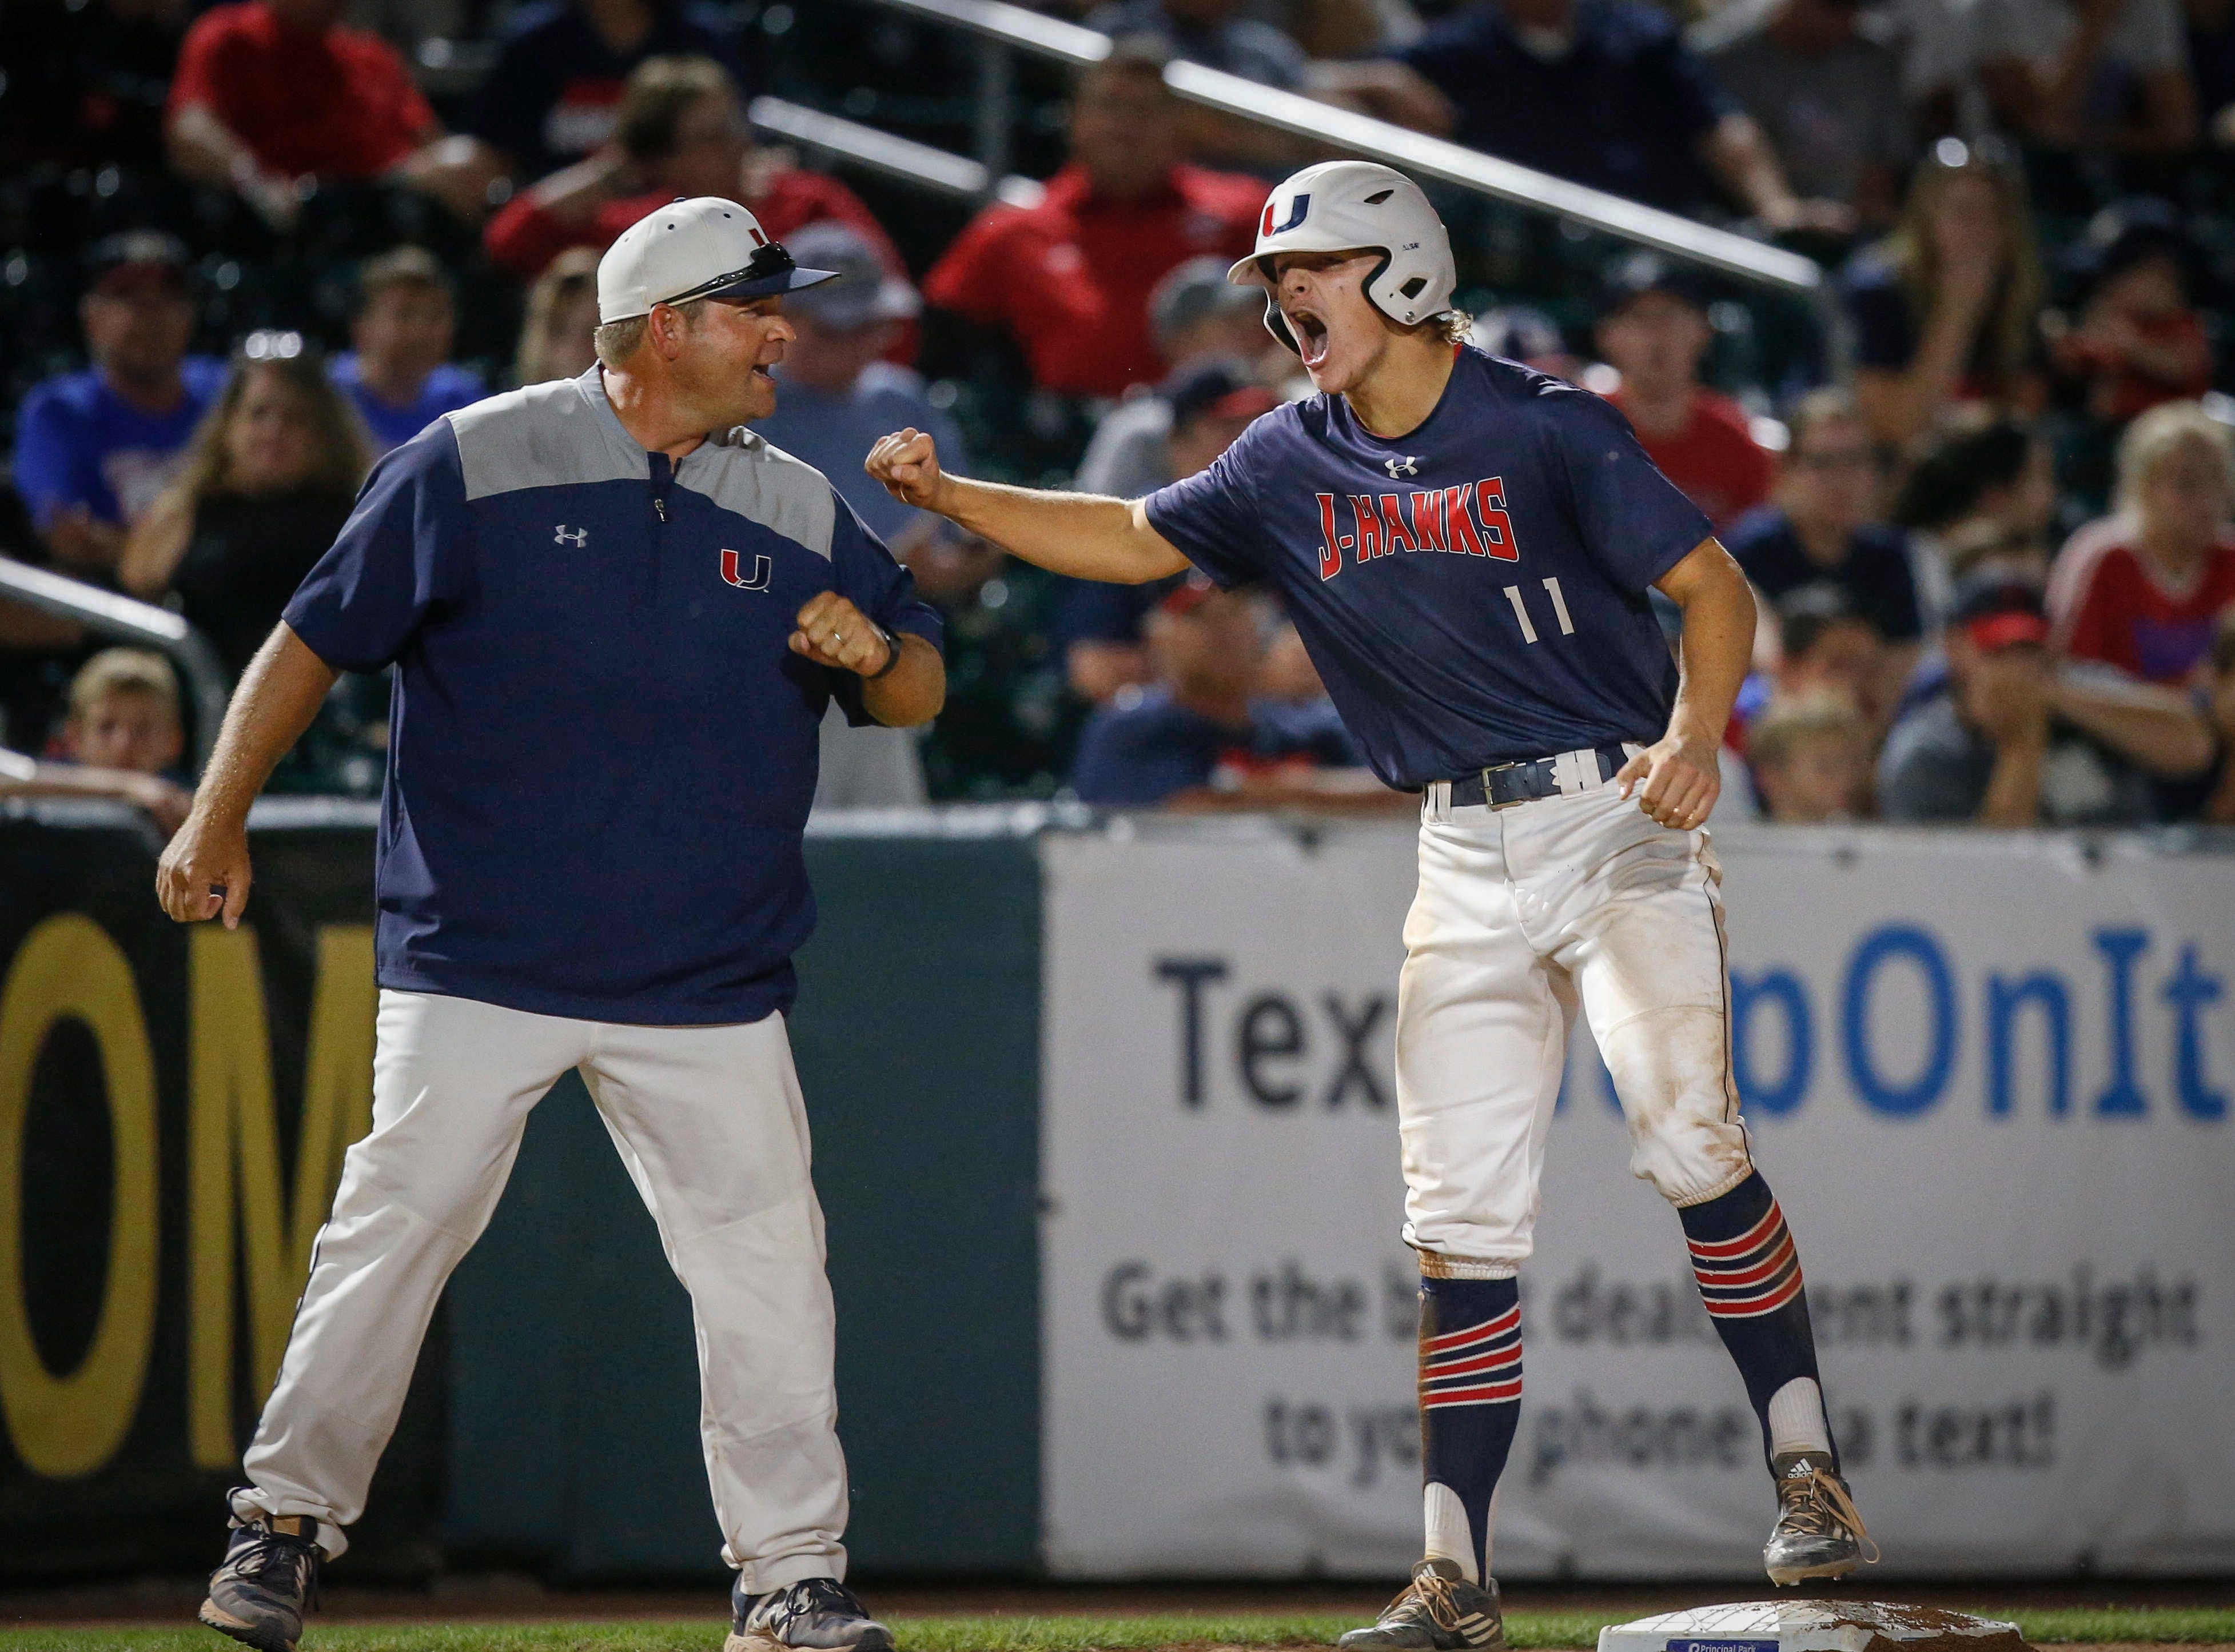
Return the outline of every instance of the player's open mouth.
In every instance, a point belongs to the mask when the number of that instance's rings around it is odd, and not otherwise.
[[[1299,309],[1289,313],[1288,324],[1298,343],[1300,355],[1307,367],[1315,366],[1326,357],[1327,345],[1327,331],[1322,320],[1312,311]]]

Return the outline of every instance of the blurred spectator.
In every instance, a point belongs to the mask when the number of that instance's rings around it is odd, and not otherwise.
[[[41,796],[110,799],[141,808],[153,816],[167,838],[181,823],[192,803],[192,792],[167,777],[183,751],[183,735],[175,674],[162,656],[141,650],[112,647],[95,654],[80,669],[70,685],[68,717],[60,740],[62,761],[38,761],[19,752],[0,751],[0,797]]]
[[[1114,396],[1164,376],[1150,330],[1149,295],[1167,272],[1190,258],[1208,254],[1235,259],[1249,252],[1266,188],[1254,178],[1206,171],[1180,160],[1179,102],[1163,83],[1162,56],[1121,42],[1105,60],[1081,72],[1070,113],[1070,161],[1048,181],[1043,203],[1027,209],[999,202],[982,210],[927,274],[923,291],[930,303],[976,323],[1003,327],[1019,341],[1036,384],[1070,395]]]
[[[1714,336],[1697,285],[1667,259],[1648,252],[1622,259],[1613,272],[1596,331],[1600,353],[1622,376],[1609,399],[1626,414],[1652,462],[1722,531],[1769,495],[1773,461],[1752,438],[1747,415],[1738,403],[1702,386],[1698,371]]]
[[[230,0],[205,11],[187,31],[169,96],[167,132],[172,164],[183,176],[233,189],[279,230],[292,227],[306,191],[323,180],[350,182],[391,179],[433,198],[464,223],[478,223],[486,212],[491,187],[503,172],[501,157],[473,137],[445,137],[439,119],[414,84],[401,56],[383,39],[341,25],[342,0]]]
[[[1773,672],[1777,698],[1830,693],[1845,700],[1875,726],[1891,707],[1884,694],[1885,643],[1875,626],[1847,606],[1843,594],[1832,587],[1812,587],[1792,593],[1776,609],[1781,654]]]
[[[2177,155],[2195,145],[2199,131],[2195,89],[2190,81],[2181,0],[1977,0],[1974,11],[1980,75],[1998,125],[2036,144],[2152,155]]]
[[[1247,0],[1109,0],[1087,14],[1085,25],[1113,36],[1151,40],[1170,58],[1195,62],[1275,88],[1296,91],[1304,84],[1307,56],[1296,41],[1279,28],[1250,15]]]
[[[2059,559],[2049,594],[2058,646],[2076,659],[2101,661],[2149,682],[2185,686],[2202,680],[2220,617],[2235,601],[2235,432],[2192,403],[2169,403],[2151,410],[2130,424],[2119,450],[2119,514],[2109,532],[2081,534]]]
[[[1156,685],[1133,691],[1094,715],[1081,735],[1072,781],[1081,801],[1112,807],[1195,809],[1268,808],[1285,804],[1418,807],[1413,800],[1384,788],[1366,770],[1331,704],[1298,707],[1256,693],[1265,642],[1258,606],[1244,593],[1221,592],[1197,573],[1169,593],[1149,620],[1148,633]]]
[[[1819,823],[1851,820],[1865,812],[1871,777],[1871,728],[1852,702],[1839,693],[1820,691],[1779,697],[1753,724],[1748,740],[1753,777],[1766,817],[1779,823]]]
[[[455,336],[455,310],[449,283],[438,260],[422,248],[404,246],[366,262],[359,273],[357,305],[351,324],[354,351],[335,358],[331,370],[334,381],[347,394],[370,436],[375,456],[409,440],[440,416],[482,398],[488,393],[478,375],[449,362]]]
[[[851,225],[872,245],[888,271],[905,274],[900,257],[867,207],[836,178],[792,166],[788,154],[756,148],[735,82],[723,65],[706,57],[654,57],[639,64],[624,89],[614,139],[583,161],[520,193],[491,220],[483,234],[491,259],[521,279],[533,279],[558,252],[575,246],[602,250],[639,219],[675,199],[714,195],[738,200],[754,213],[766,233],[781,240],[805,224],[831,219]]]
[[[1536,370],[1576,384],[1582,378],[1583,364],[1569,349],[1559,324],[1542,311],[1524,304],[1497,306],[1478,315],[1470,331],[1470,343],[1494,356],[1521,363]]]
[[[174,593],[185,617],[204,633],[236,678],[273,627],[298,583],[329,547],[349,513],[369,463],[366,439],[348,403],[329,380],[319,358],[292,333],[259,333],[247,338],[215,405],[197,431],[181,474],[134,530],[120,570],[126,588],[147,599]]]
[[[2039,323],[2044,285],[2022,175],[1994,150],[1943,137],[1914,176],[1897,228],[1884,242],[1858,256],[1845,277],[1846,302],[1855,330],[1856,394],[1872,436],[1883,443],[1904,448],[1928,432],[1951,403],[1980,402],[2022,415],[2036,411],[2041,400]]]
[[[1190,259],[1168,273],[1150,294],[1150,313],[1157,351],[1172,369],[1164,393],[1137,386],[1100,419],[1078,468],[1076,483],[1082,491],[1128,499],[1139,498],[1174,480],[1168,445],[1173,424],[1169,388],[1198,364],[1217,362],[1234,373],[1277,351],[1289,361],[1263,328],[1264,298],[1261,290],[1235,286],[1227,282],[1225,261],[1205,258]]]
[[[1836,203],[1804,201],[1792,191],[1761,129],[1735,105],[1681,39],[1668,12],[1640,0],[1475,0],[1452,12],[1394,56],[1448,100],[1449,119],[1432,130],[1474,148],[1649,205],[1694,214],[1715,203],[1719,187],[1773,229],[1849,227],[1850,214]]]
[[[2203,134],[2207,144],[2222,148],[2235,147],[2235,0],[2185,0],[2188,54]]]
[[[1792,412],[1790,446],[1782,464],[1774,502],[1749,513],[1730,531],[1726,542],[1755,586],[1774,603],[1803,587],[1821,584],[1838,587],[1850,608],[1897,648],[1916,644],[1923,626],[1903,534],[1878,520],[1878,464],[1871,442],[1848,393],[1829,389],[1806,396]]]
[[[648,58],[686,56],[712,59],[735,75],[742,71],[736,27],[721,7],[657,0],[534,0],[510,13],[501,34],[496,57],[463,127],[507,157],[515,177],[524,184],[596,153],[613,141],[620,116],[625,82]]]
[[[528,292],[514,364],[514,383],[522,385],[581,376],[595,361],[593,338],[598,323],[596,272],[600,253],[591,248],[573,248],[560,254],[543,271]]]
[[[923,380],[913,370],[882,359],[901,329],[921,307],[913,287],[885,269],[874,246],[850,225],[828,221],[807,225],[787,238],[786,247],[803,267],[837,271],[842,279],[788,296],[783,310],[796,333],[776,371],[779,384],[776,412],[753,427],[764,440],[818,468],[862,519],[905,561],[910,543],[938,521],[897,500],[864,472],[863,461],[874,442],[889,432],[911,426],[931,433],[957,474],[970,474],[968,455],[953,418],[928,398]]]
[[[2199,812],[2205,820],[2215,824],[2235,825],[2235,608],[2223,609],[2214,632],[2205,692],[2207,711],[2220,753],[2219,769]]]
[[[1078,485],[1085,490],[1135,498],[1203,470],[1219,456],[1255,418],[1278,406],[1278,398],[1253,380],[1238,360],[1214,358],[1198,362],[1176,376],[1154,400],[1165,410],[1165,431],[1128,476],[1082,469]],[[1065,645],[1065,674],[1074,692],[1099,705],[1127,686],[1149,681],[1151,664],[1142,642],[1145,618],[1179,582],[1182,576],[1133,586],[1067,580],[1058,600],[1058,631]]]
[[[78,307],[90,368],[46,381],[27,394],[17,414],[13,479],[57,565],[71,574],[103,580],[113,574],[127,528],[146,510],[174,472],[196,425],[224,382],[223,364],[187,353],[196,318],[182,244],[168,235],[135,231],[99,242],[90,253],[90,284]]]
[[[2038,435],[2010,421],[1996,419],[1943,436],[1904,478],[1894,508],[1894,519],[1909,534],[1911,568],[1928,630],[1937,629],[1954,583],[1986,560],[2045,580],[2048,572],[2047,534],[2057,503],[2050,445]]]
[[[1853,611],[1838,588],[1819,585],[1800,587],[1773,606],[1772,612],[1776,646],[1767,666],[1753,671],[1740,688],[1726,734],[1726,749],[1741,757],[1753,756],[1753,731],[1773,704],[1793,698],[1832,694],[1847,702],[1874,737],[1886,726],[1899,685],[1887,667],[1887,649],[1876,628]]]
[[[2060,370],[2084,383],[2087,412],[2102,424],[2119,426],[2161,402],[2199,397],[2212,386],[2211,341],[2190,298],[2187,244],[2162,204],[2146,201],[2111,218],[2111,233],[2098,245],[2081,244],[2089,290],[2076,325],[2055,339],[2050,355]]]
[[[1890,47],[1863,31],[1860,0],[1779,0],[1768,6],[1730,5],[1702,26],[1696,43],[1715,78],[1768,137],[1794,193],[1848,206],[1863,226],[1883,230],[1894,218],[1899,177],[1909,154],[1909,111],[1902,92],[1900,59]]]
[[[2141,824],[2157,817],[2154,777],[2179,781],[2202,774],[2212,762],[2212,735],[2202,714],[2183,697],[2090,662],[2059,663],[2047,647],[2049,625],[2037,587],[1989,573],[1958,586],[1943,639],[1944,659],[1929,664],[1889,737],[1878,766],[1878,801],[1884,818],[1907,822],[1974,823],[1992,826]]]
[[[1924,141],[1981,131],[1989,125],[1986,99],[1978,78],[1978,42],[1975,21],[1976,0],[1891,0],[1878,10],[1878,19],[1900,63],[1902,89],[1909,108],[1911,133]]]
[[[0,10],[0,63],[7,66],[4,95],[0,95],[0,165],[11,173],[41,163],[91,169],[111,164],[141,172],[159,171],[163,162],[162,114],[183,26],[177,0],[19,0]]]

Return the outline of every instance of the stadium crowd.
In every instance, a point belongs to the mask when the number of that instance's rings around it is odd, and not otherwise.
[[[2235,412],[2226,339],[2235,243],[2235,0],[1729,0],[1691,13],[1643,0],[1125,0],[1046,7],[1114,36],[1108,59],[1068,80],[1019,61],[1010,138],[1027,173],[976,211],[865,174],[845,180],[762,140],[749,111],[765,93],[965,150],[982,124],[965,39],[861,1],[524,0],[18,0],[0,12],[0,394],[12,462],[0,503],[0,553],[179,610],[237,672],[336,531],[377,456],[490,390],[588,370],[597,254],[646,211],[680,194],[732,195],[809,264],[850,278],[799,295],[770,441],[821,467],[947,616],[949,704],[928,738],[831,731],[825,796],[835,803],[1053,796],[1122,807],[1411,810],[1365,771],[1292,632],[1262,598],[1183,578],[1136,590],[1059,581],[894,502],[860,470],[875,436],[909,423],[934,432],[949,469],[1134,496],[1209,465],[1253,418],[1308,388],[1224,267],[1249,247],[1268,178],[1314,156],[1303,141],[1180,102],[1163,78],[1175,57],[1414,128],[1620,195],[1783,242],[1836,272],[1820,309],[1471,197],[1444,194],[1477,342],[1612,398],[1662,469],[1710,516],[1762,598],[1757,663],[1728,737],[1725,818],[2107,824],[2235,820]],[[0,791],[121,796],[168,827],[182,812],[188,714],[169,665],[29,607],[0,601]],[[281,783],[364,794],[378,787],[385,687],[345,677]]]

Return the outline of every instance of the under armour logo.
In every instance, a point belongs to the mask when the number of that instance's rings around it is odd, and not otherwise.
[[[587,528],[570,528],[563,525],[554,525],[554,544],[564,546],[570,545],[576,548],[582,548],[587,543],[588,531]]]
[[[734,549],[724,547],[719,553],[721,575],[726,583],[738,588],[764,593],[770,588],[772,579],[772,560],[766,554],[755,554],[750,576],[741,572],[741,554]]]
[[[1401,459],[1394,457],[1385,459],[1385,467],[1393,481],[1402,476],[1414,476],[1418,475],[1417,462],[1418,456],[1406,456]]]

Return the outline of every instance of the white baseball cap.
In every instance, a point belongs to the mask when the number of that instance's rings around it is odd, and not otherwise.
[[[600,324],[647,315],[655,304],[678,304],[715,296],[765,297],[837,279],[837,272],[798,267],[781,244],[769,237],[750,211],[737,202],[714,196],[677,200],[650,213],[624,233],[603,255],[597,272]]]

